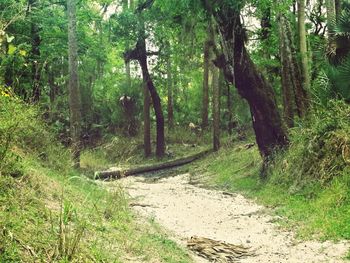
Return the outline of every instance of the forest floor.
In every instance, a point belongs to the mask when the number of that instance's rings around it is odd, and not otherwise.
[[[129,177],[116,181],[103,183],[107,188],[112,189],[122,185],[130,196],[130,203],[141,218],[154,221],[166,229],[169,234],[178,244],[185,246],[188,239],[193,236],[203,237],[249,247],[257,253],[253,256],[244,258],[239,262],[343,262],[349,246],[349,242],[313,241],[304,241],[296,239],[294,233],[281,228],[275,221],[284,220],[275,215],[267,208],[257,204],[252,200],[246,198],[240,194],[206,189],[193,183],[193,178],[190,173],[185,173],[180,170],[170,170],[163,172],[134,177]],[[202,258],[193,255],[194,262],[209,262]]]

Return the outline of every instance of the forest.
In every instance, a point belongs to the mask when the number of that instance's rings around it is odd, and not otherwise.
[[[350,0],[29,0],[0,0],[0,262],[224,262],[347,262],[350,258]]]

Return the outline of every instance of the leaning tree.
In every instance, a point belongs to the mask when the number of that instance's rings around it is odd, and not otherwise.
[[[260,152],[264,159],[266,164],[269,158],[273,153],[277,149],[285,147],[288,143],[288,137],[278,110],[274,92],[271,85],[257,68],[250,57],[245,44],[247,38],[245,29],[241,21],[240,14],[244,5],[242,0],[234,3],[230,1],[202,0],[206,9],[214,18],[217,24],[218,30],[221,36],[222,52],[216,49],[216,58],[214,62],[216,66],[223,69],[226,80],[235,85],[240,95],[247,100],[251,110],[252,120],[257,142]]]

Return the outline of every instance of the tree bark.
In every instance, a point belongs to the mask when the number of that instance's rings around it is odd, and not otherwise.
[[[335,29],[336,15],[336,9],[335,0],[325,0],[326,4],[327,17],[327,21],[328,33],[329,37],[333,37]]]
[[[143,97],[144,101],[143,106],[144,129],[144,153],[146,157],[150,156],[151,154],[152,149],[151,148],[151,131],[150,112],[150,97],[148,88],[146,84],[147,83],[143,83]]]
[[[301,58],[301,70],[303,82],[303,86],[306,91],[310,91],[310,80],[309,63],[307,47],[306,33],[305,24],[305,0],[298,0],[298,19],[299,41],[299,47]]]
[[[225,81],[225,82],[227,89],[227,103],[228,121],[228,131],[229,135],[232,135],[233,128],[234,128],[232,108],[232,96],[231,91],[230,84]]]
[[[235,84],[238,91],[241,96],[246,99],[249,104],[252,115],[252,120],[257,142],[261,155],[264,157],[265,161],[279,148],[285,147],[288,143],[287,135],[283,123],[279,114],[272,87],[258,70],[252,61],[246,49],[245,44],[246,35],[240,20],[240,10],[231,7],[218,2],[214,9],[209,0],[204,0],[206,7],[214,16],[218,24],[222,37],[222,42],[224,53],[218,56],[215,62],[216,65],[224,69],[225,77],[228,81]],[[262,173],[263,177],[267,174]]]
[[[278,24],[279,28],[280,48],[281,70],[282,92],[283,97],[284,117],[285,122],[289,128],[294,126],[294,116],[293,97],[292,93],[294,88],[293,87],[293,82],[292,78],[295,77],[291,74],[292,72],[292,67],[293,67],[291,55],[292,55],[286,30],[286,20],[285,16],[280,14]]]
[[[115,170],[99,171],[95,172],[95,178],[98,179],[106,179],[117,178],[117,179],[128,176],[151,172],[167,169],[183,165],[190,163],[212,152],[212,150],[205,150],[203,151],[198,153],[190,156],[181,158],[176,160],[165,162],[166,163],[155,164],[133,168],[127,170],[123,170],[119,169]]]
[[[209,77],[210,57],[211,37],[211,26],[209,23],[207,31],[207,39],[204,44],[204,51],[203,72],[203,80],[202,101],[202,123],[201,125],[203,130],[207,128],[209,123],[208,122],[209,97]]]
[[[143,33],[142,36],[140,36],[135,48],[135,49],[127,51],[124,56],[126,61],[134,60],[138,60],[141,67],[144,82],[145,82],[149,90],[151,96],[156,117],[156,129],[157,133],[156,138],[156,156],[160,157],[164,156],[165,150],[164,122],[164,119],[161,102],[160,98],[149,73],[147,62],[147,56],[146,45]]]
[[[151,7],[155,0],[149,0],[144,3],[140,4],[136,10],[136,14],[141,17],[141,29],[139,32],[138,40],[135,48],[124,53],[124,57],[125,61],[136,60],[138,61],[141,67],[144,82],[146,83],[152,99],[154,111],[156,116],[156,153],[157,157],[163,157],[165,152],[165,146],[164,123],[164,119],[161,102],[160,98],[149,73],[147,62],[147,54],[146,45],[145,28],[142,15],[142,10],[146,9]]]
[[[80,166],[80,156],[81,144],[80,140],[81,130],[81,103],[79,87],[78,68],[78,51],[76,31],[76,0],[67,0],[68,29],[68,44],[69,66],[69,97],[70,119],[70,130],[72,142],[73,158],[74,163],[74,167],[79,168]]]
[[[220,94],[219,75],[219,71],[216,67],[212,67],[212,79],[213,99],[213,104],[212,102],[213,108],[213,149],[214,151],[218,151],[220,147]]]
[[[131,72],[130,61],[125,61],[126,79],[126,85],[128,90],[130,89],[132,84],[131,81]],[[133,3],[129,3],[129,1],[127,0],[123,0],[123,11],[126,11],[131,9],[132,8],[131,5]],[[129,48],[129,43],[128,44],[127,42],[126,47],[127,45],[126,50],[130,49]]]
[[[166,61],[167,65],[167,95],[168,99],[167,103],[168,121],[168,127],[170,131],[174,126],[174,122],[173,103],[173,86],[172,71],[170,54],[169,54]]]
[[[39,100],[41,95],[40,82],[41,75],[40,72],[40,49],[41,39],[39,33],[40,31],[37,23],[33,17],[32,11],[31,9],[37,4],[37,0],[29,0],[28,5],[30,12],[31,34],[31,47],[32,45],[31,54],[32,77],[32,94],[31,101],[36,104]]]
[[[336,21],[338,21],[342,11],[342,4],[341,0],[335,0],[335,9],[336,17]]]

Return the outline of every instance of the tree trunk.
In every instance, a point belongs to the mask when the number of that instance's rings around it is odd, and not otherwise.
[[[335,9],[336,17],[336,21],[338,21],[342,11],[342,4],[341,0],[335,0]]]
[[[81,145],[80,141],[81,125],[81,103],[79,87],[78,68],[78,59],[76,31],[76,0],[67,0],[68,29],[68,44],[69,66],[69,97],[70,119],[70,130],[72,142],[73,157],[74,163],[74,167],[79,168],[80,166],[80,153]]]
[[[31,54],[32,78],[32,97],[31,99],[33,103],[37,103],[39,101],[41,93],[40,86],[40,76],[41,78],[40,69],[40,47],[41,39],[39,33],[40,31],[36,21],[34,20],[33,15],[31,10],[36,3],[37,5],[37,0],[29,0],[28,5],[30,9],[31,37],[31,47],[32,45]]]
[[[228,121],[228,131],[229,135],[232,135],[233,128],[234,128],[232,108],[232,96],[231,91],[230,84],[225,81],[225,83],[227,87],[227,103]]]
[[[305,23],[305,0],[298,0],[298,19],[299,41],[299,47],[301,58],[301,70],[303,82],[303,86],[306,91],[310,91],[310,81],[309,64],[307,46],[306,34]]]
[[[291,28],[290,24],[287,18],[284,15],[284,26],[286,37],[287,42],[288,52],[290,52],[289,58],[290,68],[290,72],[293,88],[293,93],[297,111],[299,117],[302,118],[306,114],[309,107],[309,97],[308,92],[303,85],[302,80],[302,76],[299,62],[298,58],[297,51],[294,44],[294,35]]]
[[[160,157],[164,156],[165,150],[164,124],[164,119],[163,114],[160,97],[159,96],[151,78],[148,70],[147,61],[146,50],[144,46],[143,52],[144,56],[141,57],[140,61],[139,61],[141,66],[144,80],[146,83],[150,93],[152,100],[155,113],[156,117],[156,154],[159,158]]]
[[[213,104],[212,102],[213,108],[213,147],[214,151],[218,151],[220,147],[220,94],[219,75],[219,71],[216,67],[212,67],[212,79],[213,99]]]
[[[294,116],[293,97],[292,93],[293,89],[293,83],[292,78],[295,77],[291,74],[292,72],[292,55],[287,34],[285,24],[286,26],[286,20],[285,16],[280,14],[278,24],[279,28],[280,48],[281,70],[282,92],[283,97],[284,117],[285,122],[288,127],[293,127],[294,123]]]
[[[140,30],[138,40],[135,48],[124,53],[124,57],[125,61],[138,60],[142,71],[143,79],[147,86],[151,96],[156,117],[156,154],[158,158],[164,156],[165,150],[164,122],[164,118],[162,108],[161,101],[148,70],[147,59],[147,54],[145,37],[145,33],[144,22],[141,21],[142,29]],[[143,19],[142,14],[142,10],[149,7],[153,4],[154,0],[150,0],[145,3],[137,8],[136,14]]]
[[[283,123],[279,114],[272,87],[258,70],[252,61],[245,47],[245,32],[240,20],[240,10],[220,4],[214,9],[212,9],[212,4],[209,4],[209,0],[205,0],[206,7],[213,13],[223,37],[222,41],[224,53],[216,58],[215,64],[224,69],[225,76],[228,81],[235,84],[240,95],[248,101],[252,115],[252,120],[257,142],[260,152],[266,161],[278,148],[285,147],[288,143],[287,135]],[[266,174],[262,173],[263,177]]]
[[[336,13],[336,9],[335,0],[327,0],[324,2],[326,2],[327,20],[328,33],[329,37],[333,37],[333,36],[335,32]]]
[[[118,169],[112,169],[105,171],[96,171],[95,174],[95,178],[98,179],[108,179],[117,178],[117,179],[128,176],[142,174],[142,173],[153,172],[161,170],[168,169],[179,166],[187,164],[199,159],[212,152],[212,150],[205,150],[203,151],[193,155],[181,158],[163,163],[160,163],[143,166],[132,168],[126,170]]]
[[[150,112],[150,97],[148,88],[146,84],[147,83],[143,83],[143,96],[144,100],[143,107],[144,129],[144,152],[146,157],[150,156],[151,154],[151,131]]]
[[[128,90],[131,89],[132,84],[131,81],[131,72],[130,61],[125,61],[126,79],[126,86]],[[128,3],[128,0],[123,0],[123,11],[126,11],[131,9],[131,3]],[[129,43],[127,43],[126,46],[126,50],[130,49],[129,48]]]
[[[204,51],[203,72],[203,81],[202,102],[202,125],[201,125],[203,130],[207,128],[208,126],[208,118],[209,98],[209,70],[210,62],[211,32],[211,28],[210,30],[211,25],[208,25],[207,35],[207,39],[204,44]]]
[[[125,59],[126,61],[134,59],[138,60],[142,70],[143,79],[147,86],[149,90],[151,96],[156,117],[156,129],[157,133],[156,138],[156,156],[160,157],[164,156],[165,150],[164,122],[163,112],[162,110],[161,101],[157,91],[152,80],[148,70],[147,59],[146,43],[145,42],[144,35],[140,36],[135,48],[135,49],[129,51],[125,53]]]
[[[167,95],[168,99],[167,103],[168,121],[168,127],[170,131],[173,128],[174,124],[173,103],[173,86],[172,73],[171,62],[170,53],[169,56],[167,58]]]

